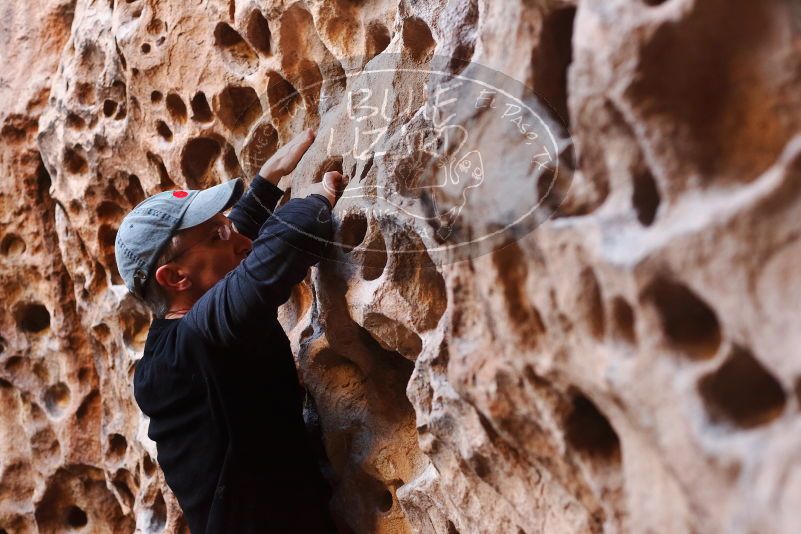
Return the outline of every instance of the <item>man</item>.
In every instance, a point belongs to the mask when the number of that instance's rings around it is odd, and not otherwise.
[[[300,389],[288,340],[277,319],[277,308],[289,298],[291,287],[304,279],[309,267],[319,261],[332,234],[331,211],[348,180],[338,172],[326,173],[322,183],[312,184],[305,198],[294,198],[273,212],[283,191],[276,186],[281,177],[291,173],[314,139],[314,132],[308,129],[283,147],[264,164],[246,192],[239,178],[203,191],[166,191],[144,200],[124,218],[114,244],[119,271],[129,290],[149,304],[154,313],[143,354],[134,373],[134,396],[141,410],[150,417],[149,437],[157,443],[158,462],[183,511],[192,534],[271,532],[335,532],[327,509],[327,485],[318,470],[303,422]],[[228,218],[221,212],[232,207]]]

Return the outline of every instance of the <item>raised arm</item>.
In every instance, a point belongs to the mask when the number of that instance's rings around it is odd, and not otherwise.
[[[234,223],[238,231],[252,240],[256,239],[260,227],[270,216],[283,192],[277,185],[283,176],[290,174],[295,168],[314,140],[315,132],[311,129],[306,129],[282,146],[264,163],[248,189],[235,205],[228,216]]]
[[[253,241],[257,238],[259,229],[272,213],[278,201],[283,194],[282,190],[259,175],[253,179],[249,188],[236,203],[231,210],[228,217],[235,225],[238,231]]]
[[[229,346],[248,336],[257,335],[264,327],[267,321],[277,315],[277,308],[289,298],[292,287],[304,279],[309,267],[319,262],[332,236],[331,205],[324,195],[312,194],[305,198],[293,198],[274,213],[261,228],[249,254],[237,267],[216,284],[199,299],[183,319],[187,325],[214,344]]]

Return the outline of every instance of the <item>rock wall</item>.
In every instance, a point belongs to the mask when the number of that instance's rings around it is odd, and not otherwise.
[[[0,532],[178,532],[186,529],[132,397],[131,379],[151,319],[146,309],[127,295],[114,265],[113,242],[121,217],[147,195],[178,187],[202,188],[237,176],[250,177],[274,150],[303,127],[317,128],[318,140],[283,189],[314,182],[326,169],[340,169],[354,177],[335,211],[338,243],[280,311],[313,403],[306,416],[321,429],[335,491],[332,507],[354,532],[798,532],[801,520],[793,507],[801,497],[799,352],[801,161],[801,7],[792,1],[703,0],[455,1],[219,1],[194,4],[148,0],[37,0],[3,6],[0,84],[0,289]]]

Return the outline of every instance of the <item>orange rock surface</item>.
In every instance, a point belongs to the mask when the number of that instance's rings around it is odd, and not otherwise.
[[[275,149],[304,127],[316,128],[318,138],[293,175],[278,184],[289,193],[336,168],[352,178],[334,213],[338,240],[280,312],[312,403],[305,416],[322,433],[336,514],[356,533],[799,532],[801,488],[801,348],[801,240],[801,7],[782,0],[387,1],[279,1],[36,0],[4,4],[0,35],[0,532],[182,532],[186,524],[157,464],[156,450],[132,395],[132,375],[150,324],[148,309],[127,294],[114,264],[114,239],[122,216],[146,196],[172,188],[202,188],[240,176],[250,179]],[[509,225],[521,213],[529,225]]]

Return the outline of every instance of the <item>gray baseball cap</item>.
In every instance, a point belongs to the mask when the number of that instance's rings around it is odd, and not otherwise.
[[[133,293],[142,297],[145,283],[153,274],[158,257],[172,236],[181,230],[198,225],[232,206],[241,196],[244,190],[244,182],[238,178],[204,190],[178,190],[159,193],[144,200],[125,216],[118,231],[115,242],[115,253],[118,270],[127,288]]]

